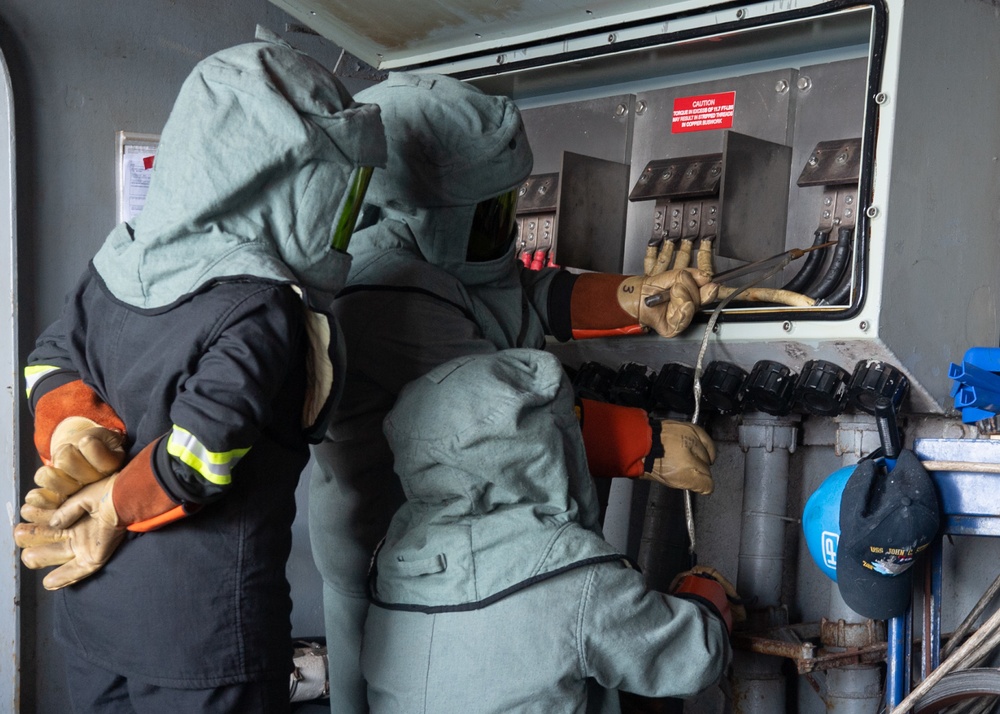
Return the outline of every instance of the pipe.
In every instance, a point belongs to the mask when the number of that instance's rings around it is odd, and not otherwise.
[[[798,416],[774,417],[762,414],[746,414],[739,428],[739,446],[745,452],[743,506],[737,587],[740,596],[752,603],[747,616],[753,629],[787,624],[787,612],[781,606],[781,596],[785,546],[785,527],[789,520],[786,513],[787,505],[789,458],[796,445],[798,433]],[[770,714],[785,710],[786,686],[780,658],[756,653],[738,651],[734,658],[734,700],[740,702],[740,714]]]
[[[882,695],[882,678],[880,665],[853,665],[827,671],[827,711],[833,714],[872,714],[880,710]],[[843,466],[854,465],[862,457],[882,445],[875,419],[872,415],[845,415],[837,419],[836,451],[841,457]],[[855,612],[843,601],[836,583],[831,583],[829,610],[829,620],[843,621],[848,625],[860,625],[867,622],[866,618]]]

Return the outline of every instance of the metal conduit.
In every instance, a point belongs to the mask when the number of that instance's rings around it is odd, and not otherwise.
[[[831,714],[875,714],[881,709],[882,679],[880,665],[854,665],[828,670],[826,677],[827,690],[826,707]],[[859,459],[873,450],[881,444],[874,417],[865,415],[853,415],[838,419],[837,450],[841,457],[843,466],[855,465]],[[831,583],[829,610],[829,619],[835,622],[842,619],[848,626],[857,625],[860,629],[867,620],[849,607],[842,598],[836,583]]]
[[[737,589],[741,596],[752,603],[748,615],[752,628],[787,624],[787,614],[780,606],[782,583],[787,502],[789,456],[795,448],[798,430],[796,417],[772,417],[762,414],[746,415],[739,429],[739,445],[745,453],[743,507]],[[737,652],[734,661],[734,686],[740,714],[771,714],[785,710],[785,682],[779,658],[750,652]]]

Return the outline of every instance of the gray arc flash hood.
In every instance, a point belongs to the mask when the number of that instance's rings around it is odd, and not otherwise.
[[[477,204],[518,187],[531,171],[533,159],[519,111],[510,98],[490,95],[451,77],[427,74],[390,73],[385,81],[358,93],[358,99],[380,105],[388,144],[386,169],[374,171],[360,222],[350,249],[354,260],[349,281],[352,286],[391,285],[432,291],[469,309],[484,336],[499,347],[540,346],[544,340],[544,328],[535,313],[525,309],[521,273],[513,256],[514,246],[501,258],[484,262],[466,262],[467,249]]]
[[[344,285],[351,258],[330,248],[333,227],[344,206],[350,179],[359,166],[384,166],[386,155],[384,133],[378,106],[355,103],[337,79],[320,64],[269,33],[258,28],[258,41],[223,50],[201,61],[184,83],[162,133],[145,206],[132,226],[122,223],[114,229],[92,262],[111,293],[121,301],[139,308],[161,308],[213,281],[227,277],[246,275],[333,293]]]
[[[623,558],[600,535],[598,507],[575,411],[572,387],[557,358],[537,349],[515,349],[451,360],[406,386],[383,424],[407,500],[394,517],[377,557],[376,602],[388,605],[449,608],[484,605],[518,587],[587,562]]]
[[[466,252],[476,204],[517,187],[531,172],[532,156],[519,112],[510,98],[485,94],[471,85],[443,75],[391,73],[384,82],[359,92],[358,100],[380,105],[387,135],[388,155],[385,171],[375,171],[367,197],[369,203],[380,208],[384,217],[396,216],[411,225],[416,244],[426,261],[452,272],[461,271],[466,263]]]

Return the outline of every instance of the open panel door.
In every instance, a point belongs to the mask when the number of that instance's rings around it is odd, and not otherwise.
[[[3,303],[0,307],[0,391],[4,397],[0,403],[0,496],[6,505],[8,526],[0,529],[0,648],[10,655],[0,658],[0,711],[17,712],[20,662],[19,622],[19,559],[13,540],[12,529],[20,501],[18,491],[18,443],[17,414],[21,393],[20,380],[18,376],[16,323],[17,315],[15,216],[14,135],[12,87],[6,62],[0,52],[0,295]]]

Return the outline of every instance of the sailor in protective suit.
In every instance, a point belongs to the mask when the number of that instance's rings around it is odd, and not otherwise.
[[[680,580],[674,597],[647,590],[642,576],[600,534],[596,494],[588,469],[571,386],[557,359],[549,353],[525,348],[454,359],[407,385],[383,424],[407,501],[394,516],[375,560],[370,583],[373,603],[366,626],[362,660],[373,714],[505,714],[509,712],[580,713],[592,710],[599,686],[649,696],[691,696],[715,682],[728,666],[731,613],[723,585],[712,579],[688,573]],[[617,711],[617,701],[610,701],[601,711]]]
[[[183,85],[162,135],[145,207],[133,224],[116,226],[69,297],[63,315],[38,340],[25,371],[36,427],[35,440],[43,460],[15,533],[25,563],[34,569],[58,565],[42,582],[56,596],[56,635],[67,650],[68,688],[75,710],[109,712],[287,712],[292,661],[289,587],[285,577],[298,478],[309,457],[309,444],[323,432],[344,374],[335,325],[322,310],[345,280],[351,259],[342,250],[360,199],[358,178],[385,161],[384,134],[377,107],[355,103],[332,73],[267,32],[255,42],[221,51],[200,62]]]
[[[455,79],[437,75],[391,73],[385,81],[358,94],[358,100],[380,105],[386,130],[388,156],[385,170],[375,170],[352,246],[353,262],[347,285],[333,305],[344,334],[349,366],[344,396],[325,440],[316,449],[309,495],[309,525],[314,557],[324,581],[324,605],[331,680],[331,710],[336,714],[367,711],[359,658],[362,629],[368,606],[365,584],[372,553],[403,497],[380,425],[404,385],[452,358],[516,347],[542,348],[547,334],[566,341],[576,334],[625,334],[652,328],[665,337],[683,331],[700,305],[715,296],[709,276],[696,270],[675,270],[653,277],[596,274],[576,275],[556,269],[529,272],[515,258],[515,192],[532,169],[532,156],[518,110],[509,98],[488,95]],[[709,467],[715,453],[709,438],[697,426],[675,423],[656,437],[644,411],[592,406],[587,425],[607,443],[617,434],[629,433],[628,444],[605,443],[605,464],[590,471],[601,476],[653,476],[672,486],[711,490]],[[641,295],[664,291],[671,299],[655,310],[645,308]]]

